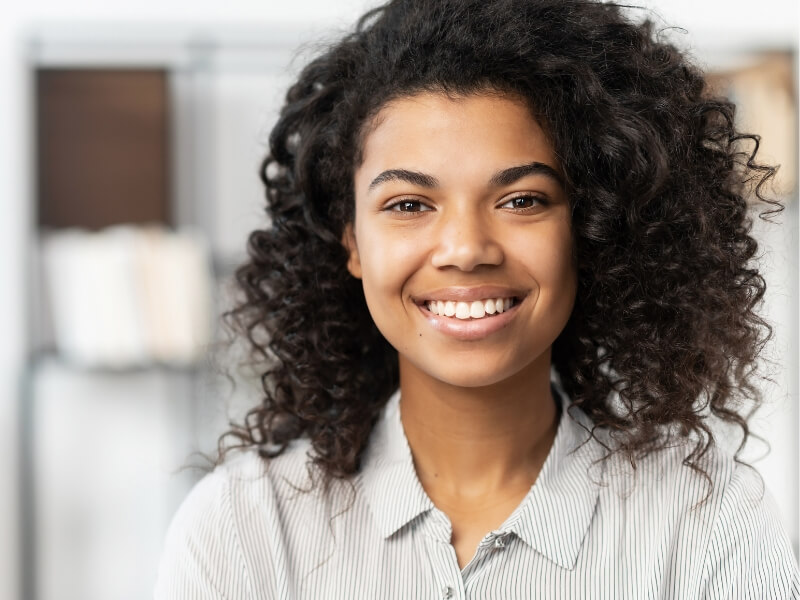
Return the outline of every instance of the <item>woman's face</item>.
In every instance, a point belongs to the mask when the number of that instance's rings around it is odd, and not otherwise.
[[[471,387],[490,385],[550,364],[550,347],[570,317],[576,293],[576,271],[573,263],[570,211],[553,148],[523,102],[508,97],[474,95],[453,99],[430,92],[392,101],[380,111],[364,141],[364,160],[355,173],[356,222],[345,234],[345,244],[351,255],[347,266],[352,275],[361,279],[369,311],[378,329],[399,354],[401,369],[414,369],[420,375],[458,386]]]

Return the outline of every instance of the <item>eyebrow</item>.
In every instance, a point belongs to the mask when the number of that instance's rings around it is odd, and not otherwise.
[[[526,176],[533,175],[543,175],[552,179],[562,186],[564,185],[564,181],[560,174],[553,168],[543,163],[537,162],[533,162],[528,164],[509,168],[498,172],[493,175],[490,180],[490,184],[497,186],[505,186],[513,183]]]
[[[391,181],[404,181],[421,187],[430,188],[435,188],[439,186],[439,181],[435,177],[420,172],[403,169],[390,169],[382,172],[371,182],[368,189],[370,191],[382,184]]]
[[[553,168],[543,163],[533,162],[528,164],[505,169],[493,174],[489,181],[492,186],[499,187],[509,185],[529,175],[545,175],[563,186],[564,182],[560,174]],[[370,191],[382,184],[391,181],[404,181],[425,188],[435,188],[439,186],[439,181],[435,177],[421,172],[402,169],[392,169],[381,172],[369,185],[368,190]]]

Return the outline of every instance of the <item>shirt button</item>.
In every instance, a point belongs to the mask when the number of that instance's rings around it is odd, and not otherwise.
[[[443,586],[441,592],[442,590],[442,597],[444,600],[448,600],[452,598],[453,596],[453,588],[450,586]]]
[[[497,536],[494,541],[494,548],[497,549],[501,549],[505,548],[505,541],[504,536]]]

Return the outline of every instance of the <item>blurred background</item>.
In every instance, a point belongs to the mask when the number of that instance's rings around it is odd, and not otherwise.
[[[149,599],[163,536],[174,510],[201,473],[199,452],[212,453],[228,419],[259,398],[245,370],[232,370],[236,386],[219,373],[234,362],[224,346],[218,315],[226,307],[232,270],[243,257],[247,232],[264,224],[262,193],[256,174],[270,128],[292,76],[314,52],[314,43],[336,37],[373,3],[360,0],[297,0],[293,1],[121,0],[29,0],[5,7],[0,22],[0,330],[0,599]],[[755,221],[769,290],[764,310],[776,333],[766,353],[765,405],[752,425],[772,448],[756,441],[746,448],[775,497],[797,553],[798,535],[798,387],[797,6],[795,0],[762,0],[757,7],[720,0],[664,0],[643,3],[670,38],[710,72],[714,87],[737,101],[741,126],[762,135],[762,158],[782,165],[773,191],[787,206],[777,225]]]

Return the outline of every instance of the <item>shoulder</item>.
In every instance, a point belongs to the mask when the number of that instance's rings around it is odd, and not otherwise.
[[[246,568],[239,531],[232,514],[232,506],[229,482],[225,470],[218,468],[198,482],[185,499],[172,519],[162,551],[155,591],[155,599],[204,598],[250,598],[253,591]]]
[[[645,553],[645,546],[666,549],[666,555],[656,552],[673,571],[674,578],[695,580],[691,588],[703,590],[702,598],[799,598],[800,586],[797,564],[773,499],[756,469],[735,460],[731,454],[714,446],[698,461],[699,472],[688,466],[686,460],[692,448],[686,443],[655,452],[637,462],[635,469],[623,465],[620,459],[610,461],[607,471],[607,502],[618,502],[634,524],[632,535]]]
[[[311,447],[308,439],[298,439],[291,442],[279,456],[271,458],[262,457],[255,448],[249,448],[235,452],[211,474],[224,480],[234,503],[246,502],[250,499],[262,503],[271,499],[280,500],[283,495],[294,491],[311,489],[313,482],[309,454]]]
[[[305,526],[335,512],[344,498],[352,499],[355,488],[346,481],[336,480],[330,482],[329,488],[324,489],[322,471],[312,463],[312,450],[310,441],[304,438],[293,441],[278,457],[262,458],[254,448],[242,451],[219,467],[209,477],[219,481],[210,484],[226,495],[232,517],[239,527],[271,534],[272,539],[276,539],[279,530],[282,537],[296,534],[301,521]]]
[[[658,497],[663,500],[670,500],[682,508],[693,506],[714,512],[719,510],[721,500],[736,497],[749,498],[758,503],[762,501],[765,491],[762,478],[754,467],[738,461],[729,453],[716,446],[711,446],[705,454],[696,461],[696,469],[689,465],[693,445],[686,440],[653,452],[636,460],[633,466],[620,454],[611,454],[604,469],[604,483],[612,491],[622,498]]]
[[[312,479],[307,465],[308,461],[307,451],[310,445],[306,440],[295,440],[280,456],[268,459],[260,456],[255,448],[234,451],[226,460],[197,483],[185,499],[174,518],[172,526],[179,527],[183,522],[200,521],[219,527],[228,527],[235,520],[243,505],[255,504],[262,505],[280,501],[283,495],[311,488]]]
[[[254,447],[235,451],[211,473],[205,476],[190,493],[176,516],[176,522],[185,519],[203,519],[220,527],[231,527],[237,530],[265,530],[273,526],[275,522],[284,518],[287,511],[294,511],[296,506],[308,511],[309,505],[324,503],[324,495],[321,491],[319,473],[312,465],[310,457],[311,445],[308,439],[299,439],[293,441],[279,456],[268,458],[262,457]]]
[[[786,531],[779,516],[777,505],[758,472],[751,466],[735,463],[723,486],[716,494],[717,498],[713,528],[704,565],[703,578],[706,598],[800,598],[800,572]]]
[[[309,488],[310,478],[306,468],[308,443],[298,439],[281,456],[265,460],[253,449],[239,451],[200,480],[189,493],[172,519],[163,548],[156,590],[156,598],[249,598],[253,589],[270,589],[270,579],[278,576],[279,565],[273,565],[274,553],[270,545],[279,531],[280,514],[288,497]]]
[[[768,518],[776,514],[774,501],[765,486],[763,479],[755,467],[737,460],[728,452],[716,446],[711,446],[703,456],[696,460],[696,469],[689,465],[689,457],[694,447],[688,441],[654,452],[638,460],[633,467],[620,456],[612,456],[605,472],[605,478],[610,492],[624,501],[628,500],[633,503],[647,502],[650,506],[660,506],[664,516],[672,515],[676,518],[701,519],[706,526],[717,529],[735,506],[740,518]]]

